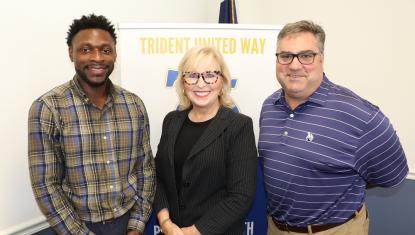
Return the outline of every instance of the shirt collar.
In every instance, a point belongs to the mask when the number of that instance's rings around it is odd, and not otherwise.
[[[79,96],[85,103],[89,103],[89,99],[82,88],[78,80],[76,74],[71,81],[71,85],[75,94]],[[111,80],[108,80],[109,86],[109,94],[106,103],[107,103],[112,100],[113,100],[114,97],[121,92],[112,82]]]
[[[324,73],[323,75],[323,79],[320,85],[316,91],[309,97],[308,102],[312,102],[322,106],[324,106],[327,100],[329,91],[330,89],[330,82]]]
[[[320,85],[316,91],[312,93],[312,94],[305,103],[309,102],[314,103],[315,103],[319,105],[324,106],[327,100],[329,91],[331,86],[329,85],[332,84],[324,73],[323,74],[323,79]],[[275,99],[274,104],[280,103],[281,104],[287,105],[285,101],[285,93],[283,89],[280,89],[280,90],[276,92],[274,99]]]

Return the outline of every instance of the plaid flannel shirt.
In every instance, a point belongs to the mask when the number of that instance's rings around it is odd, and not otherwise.
[[[54,89],[37,99],[32,105],[29,112],[29,163],[32,186],[38,205],[52,227],[60,234],[91,234],[83,221],[98,222],[117,218],[131,209],[131,213],[128,228],[143,233],[145,225],[151,213],[155,187],[155,175],[154,162],[149,139],[149,122],[144,104],[138,96],[110,83],[110,92],[103,109],[99,109],[90,102],[75,77],[74,79]]]

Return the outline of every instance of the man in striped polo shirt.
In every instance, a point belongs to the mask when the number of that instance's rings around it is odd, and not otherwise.
[[[369,186],[393,187],[402,182],[408,173],[407,161],[398,137],[388,119],[377,107],[345,88],[331,82],[323,72],[325,31],[320,26],[308,21],[299,21],[285,26],[278,35],[276,73],[282,88],[271,95],[263,103],[260,120],[259,155],[264,167],[264,178],[268,199],[269,226],[268,235],[293,234],[348,234],[352,235],[368,234],[368,221],[365,203],[365,190]]]

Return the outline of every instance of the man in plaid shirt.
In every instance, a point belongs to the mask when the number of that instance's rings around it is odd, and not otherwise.
[[[112,83],[109,78],[113,70],[116,57],[116,35],[113,25],[105,17],[91,14],[74,20],[68,31],[67,42],[69,49],[69,56],[75,67],[76,73],[72,80],[51,90],[33,102],[29,112],[29,162],[31,182],[37,203],[53,229],[59,234],[124,234],[132,235],[143,234],[145,225],[151,213],[154,194],[155,180],[154,162],[150,146],[149,125],[148,118],[144,104],[138,96]]]

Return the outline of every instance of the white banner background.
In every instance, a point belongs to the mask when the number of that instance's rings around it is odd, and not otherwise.
[[[256,25],[206,24],[119,24],[119,30],[120,40],[118,58],[120,62],[121,82],[122,86],[140,96],[146,105],[150,121],[152,149],[155,155],[160,137],[163,118],[170,111],[175,110],[178,104],[178,99],[174,87],[167,87],[168,70],[176,70],[180,61],[186,50],[196,45],[207,44],[217,47],[223,54],[231,72],[232,79],[236,79],[236,85],[232,90],[231,95],[235,102],[239,111],[253,118],[256,138],[258,138],[258,122],[261,106],[265,98],[280,87],[276,80],[275,73],[275,66],[276,38],[281,27]]]

